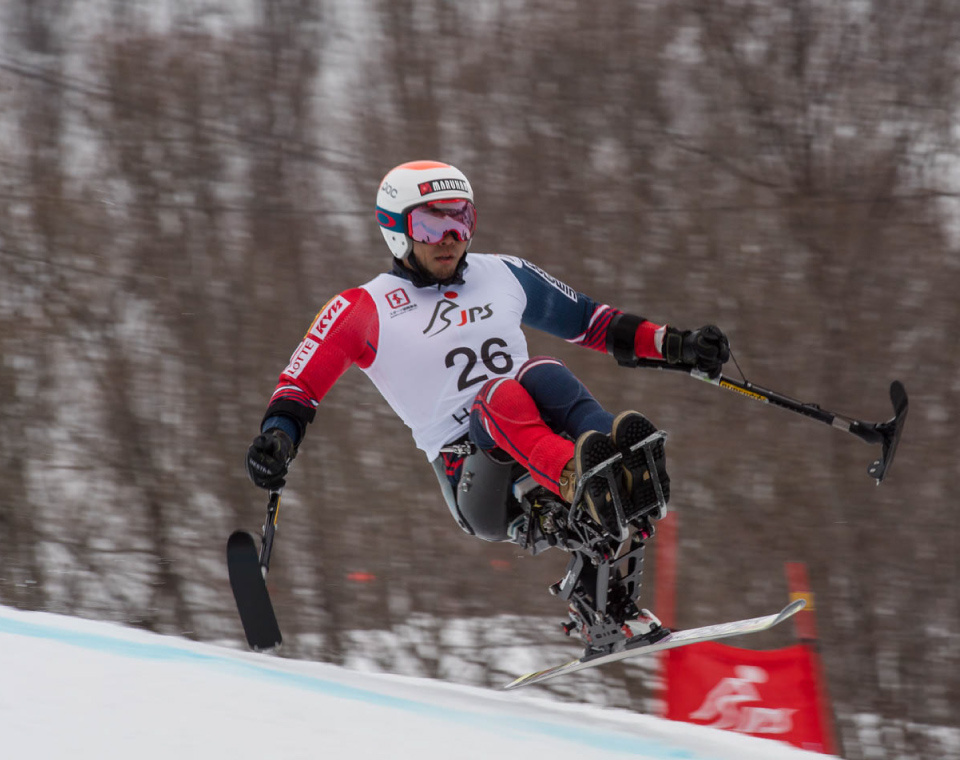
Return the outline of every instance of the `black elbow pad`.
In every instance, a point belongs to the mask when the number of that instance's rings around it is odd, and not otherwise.
[[[636,367],[639,361],[635,349],[635,338],[639,326],[648,320],[642,317],[625,313],[621,313],[613,317],[607,331],[606,344],[607,353],[613,356],[621,366]]]

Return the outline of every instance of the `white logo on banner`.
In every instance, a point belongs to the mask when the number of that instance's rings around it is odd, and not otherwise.
[[[786,708],[771,708],[744,704],[750,702],[763,702],[756,685],[769,681],[769,675],[762,667],[741,665],[734,668],[735,676],[722,679],[707,695],[702,705],[689,716],[692,720],[703,721],[710,727],[749,734],[778,734],[789,733],[793,727],[792,716],[797,710]]]

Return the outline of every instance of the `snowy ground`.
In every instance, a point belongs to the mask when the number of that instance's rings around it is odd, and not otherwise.
[[[148,760],[236,758],[240,756],[274,758],[438,758],[520,760],[542,757],[609,758],[619,756],[697,760],[784,760],[819,757],[772,741],[754,739],[620,711],[546,701],[517,693],[507,693],[416,678],[361,673],[318,663],[293,661],[205,645],[103,623],[0,607],[0,733],[4,757],[85,760],[123,758]]]

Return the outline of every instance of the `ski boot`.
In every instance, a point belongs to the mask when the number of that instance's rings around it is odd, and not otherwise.
[[[632,520],[649,514],[652,519],[659,520],[665,516],[670,494],[670,479],[665,466],[665,452],[664,437],[646,417],[636,411],[626,411],[617,416],[613,423],[611,435],[612,441],[621,454],[625,485],[630,495],[631,509],[627,519]]]
[[[638,439],[645,431],[634,418],[621,415],[620,440],[625,442],[619,451],[611,438],[592,431],[578,439],[576,491],[571,501],[569,524],[589,533],[591,523],[598,526],[603,540],[620,543],[628,539],[631,529],[652,533],[649,522],[665,515],[670,483],[664,465],[664,443],[667,433],[656,430]],[[579,457],[583,441],[597,444],[588,456]],[[646,419],[636,413],[626,413],[639,417],[648,426]],[[587,539],[587,543],[597,543],[591,539]]]

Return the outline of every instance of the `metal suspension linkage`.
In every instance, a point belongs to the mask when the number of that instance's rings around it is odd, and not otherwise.
[[[666,439],[666,432],[658,431],[631,447],[632,451],[644,450],[654,499],[642,504],[624,504],[614,480],[613,467],[622,457],[618,454],[586,472],[578,486],[566,521],[583,545],[572,552],[564,577],[550,588],[551,593],[568,602],[569,621],[562,625],[567,636],[576,633],[584,644],[587,657],[614,652],[640,640],[655,641],[669,633],[652,615],[639,607],[645,541],[655,534],[652,521],[666,515],[667,499],[654,455],[656,449]],[[592,477],[607,478],[613,497],[613,524],[597,526],[580,503],[584,485]],[[628,623],[642,615],[649,621],[644,632],[637,635]]]

